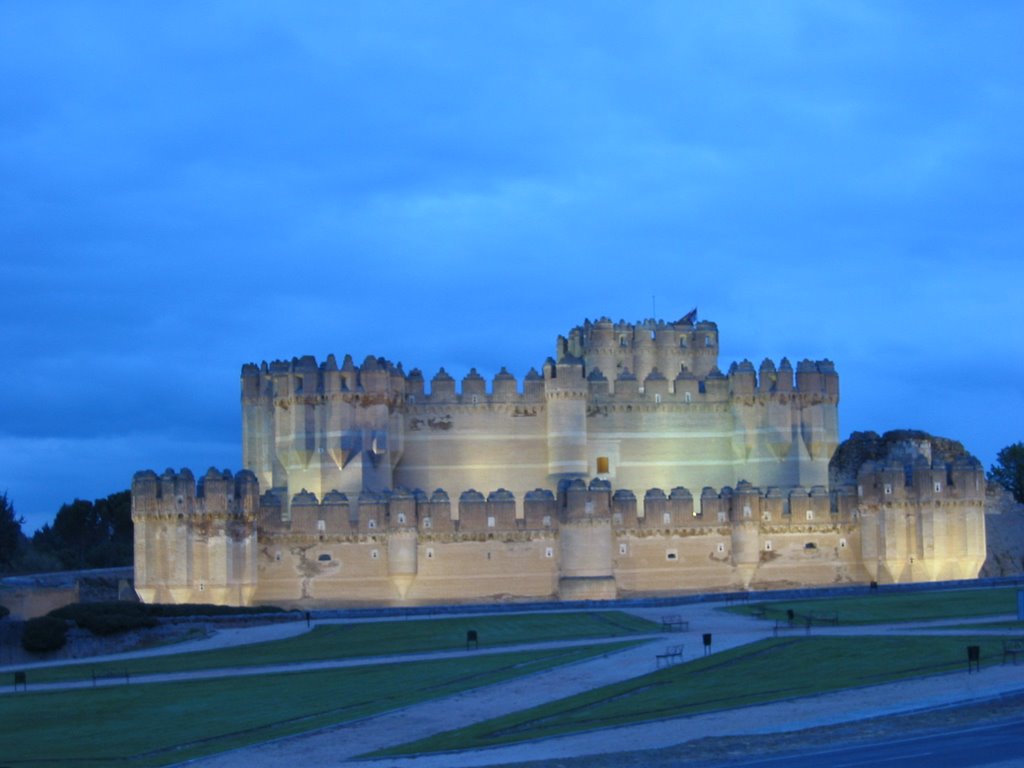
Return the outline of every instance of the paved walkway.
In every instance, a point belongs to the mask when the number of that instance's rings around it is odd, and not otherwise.
[[[653,657],[664,645],[683,641],[687,660],[702,653],[701,634],[712,631],[714,652],[770,637],[772,624],[715,610],[714,606],[704,605],[675,609],[655,609],[632,611],[657,621],[664,614],[679,614],[690,622],[690,631],[663,635],[639,647],[503,683],[457,694],[440,701],[427,702],[359,721],[207,758],[188,764],[212,768],[273,766],[312,761],[319,765],[373,768],[440,768],[493,765],[679,746],[704,737],[775,733],[951,705],[968,700],[981,700],[1024,690],[1024,666],[990,668],[970,676],[965,672],[694,716],[590,732],[503,747],[459,753],[378,760],[355,760],[359,755],[537,705],[604,685],[644,674],[654,669]],[[912,627],[905,625],[813,629],[812,634],[906,634],[920,630],[935,631],[940,622]]]

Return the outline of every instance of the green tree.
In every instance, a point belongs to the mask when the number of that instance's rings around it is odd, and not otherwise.
[[[130,565],[132,561],[133,538],[130,491],[123,491],[93,502],[76,499],[71,503],[62,505],[52,524],[45,525],[33,536],[32,543],[37,553],[57,558],[65,569],[97,568]]]
[[[1024,504],[1024,443],[1018,442],[1001,449],[997,455],[996,463],[992,466],[987,474],[987,479],[991,482],[996,482],[1010,491],[1016,501]]]
[[[24,519],[16,515],[13,505],[9,500],[5,491],[0,497],[0,572],[7,572],[13,569],[22,545],[22,532],[21,528],[24,523]]]

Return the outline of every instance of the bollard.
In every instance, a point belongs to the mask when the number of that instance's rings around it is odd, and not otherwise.
[[[968,664],[968,669],[970,675],[973,666],[980,673],[980,646],[975,645],[967,646]]]
[[[712,637],[712,633],[704,633],[702,637],[703,638],[704,656],[711,654]]]

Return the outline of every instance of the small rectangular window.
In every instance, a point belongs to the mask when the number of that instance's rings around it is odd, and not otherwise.
[[[552,547],[547,547],[545,550],[545,558],[549,559],[554,557],[553,556],[554,552]]]
[[[609,458],[605,456],[601,457],[597,457],[596,463],[597,469],[597,474],[609,474]]]
[[[814,520],[814,511],[812,510],[807,510],[806,513],[806,519],[809,521]]]
[[[674,561],[678,560],[678,553],[676,549],[671,549],[666,551],[666,559],[670,561]]]
[[[628,554],[628,546],[624,543],[619,543],[619,554],[624,556]]]
[[[493,516],[488,516],[487,519],[487,527],[490,528],[494,528],[496,524],[495,517]]]

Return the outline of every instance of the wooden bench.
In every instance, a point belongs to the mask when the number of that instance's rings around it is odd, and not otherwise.
[[[675,663],[679,663],[683,661],[683,644],[667,646],[664,653],[656,655],[656,667],[660,668],[663,661],[667,667]]]
[[[829,624],[834,626],[838,626],[838,614],[835,612],[812,612],[808,618],[808,620],[813,624]]]
[[[778,636],[780,631],[803,628],[805,629],[805,633],[809,635],[812,624],[810,617],[806,617],[797,615],[793,620],[783,619],[776,619],[773,631],[773,636]]]
[[[1024,653],[1024,640],[1018,639],[1010,639],[1008,640],[1003,640],[1003,664],[1005,664],[1008,658],[1012,658],[1015,667],[1017,664],[1017,657],[1020,653]]]
[[[669,616],[663,616],[661,620],[663,631],[686,631],[689,627],[688,621],[683,619],[678,615],[671,615]]]

